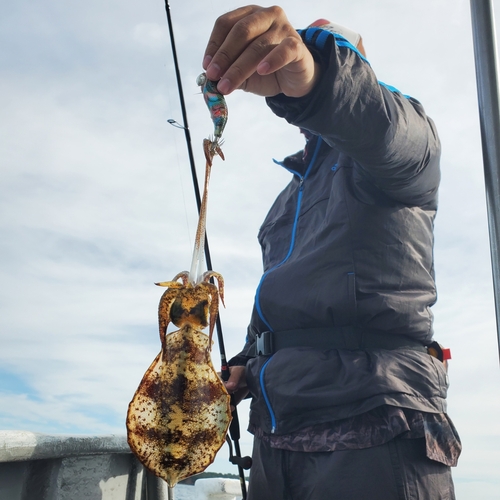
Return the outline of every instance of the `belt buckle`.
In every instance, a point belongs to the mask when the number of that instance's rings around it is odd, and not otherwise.
[[[265,332],[258,333],[256,339],[256,351],[257,357],[261,355],[265,356],[273,354],[272,332],[268,331],[263,331]]]

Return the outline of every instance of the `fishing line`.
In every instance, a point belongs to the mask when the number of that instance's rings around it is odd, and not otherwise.
[[[184,98],[183,90],[176,49],[170,10],[168,0],[165,0],[165,7],[170,37],[173,58],[182,115],[182,126],[173,120],[169,122],[173,125],[178,125],[184,130],[190,165],[197,207],[199,214],[201,207],[201,198],[191,141]],[[239,422],[236,405],[234,405],[233,418],[229,430],[232,440],[233,440],[237,459],[233,463],[237,465],[239,474],[243,500],[246,500],[247,496],[243,465],[239,443],[240,433]],[[221,360],[221,377],[223,381],[227,381],[229,377],[229,368],[226,357],[220,314],[218,314],[216,320],[216,330],[220,356]],[[209,271],[213,270],[210,253],[207,235],[205,233],[204,249],[206,265]]]
[[[174,140],[176,156],[177,162],[176,162],[179,181],[182,200],[183,202],[185,223],[187,228],[187,237],[189,248],[193,247],[192,235],[191,231],[187,206],[186,196],[184,188],[184,181],[182,173],[181,166],[178,143],[177,138],[177,134],[174,134]],[[167,122],[177,128],[185,128],[173,119],[168,119]],[[170,96],[168,91],[169,99],[170,103]]]

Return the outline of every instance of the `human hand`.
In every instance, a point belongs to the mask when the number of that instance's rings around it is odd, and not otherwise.
[[[230,366],[229,369],[230,375],[228,380],[224,383],[226,388],[229,393],[233,396],[232,401],[236,405],[244,399],[248,393],[248,389],[246,381],[246,370],[245,366]]]
[[[219,17],[215,24],[204,55],[203,64],[208,79],[218,81],[218,90],[223,94],[228,94],[238,88],[262,96],[272,96],[282,93],[291,97],[302,97],[311,91],[319,76],[319,65],[315,63],[312,55],[288,20],[282,8],[276,6],[267,8],[251,5],[237,9]]]

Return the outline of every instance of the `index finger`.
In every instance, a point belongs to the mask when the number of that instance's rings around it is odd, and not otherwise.
[[[216,21],[208,42],[205,52],[202,65],[205,71],[208,67],[214,56],[222,45],[227,37],[232,28],[237,22],[253,12],[256,8],[256,6],[246,6],[234,10],[219,17]]]

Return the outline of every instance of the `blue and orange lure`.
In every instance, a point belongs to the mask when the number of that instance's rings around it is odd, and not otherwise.
[[[218,155],[224,160],[225,159],[221,149],[222,141],[222,134],[227,122],[228,112],[226,102],[224,97],[217,89],[217,82],[208,80],[204,72],[197,77],[197,83],[201,88],[203,96],[209,110],[214,127],[214,133],[213,138],[204,139],[204,150],[207,160],[211,163],[213,156]]]

